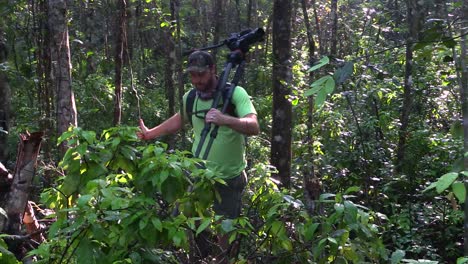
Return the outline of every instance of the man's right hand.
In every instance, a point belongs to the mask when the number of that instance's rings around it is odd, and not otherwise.
[[[144,140],[148,139],[147,136],[148,129],[145,125],[143,119],[140,119],[139,121],[139,125],[140,131],[137,131],[136,133],[138,138]]]

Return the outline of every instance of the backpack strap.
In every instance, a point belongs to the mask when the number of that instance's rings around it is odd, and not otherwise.
[[[196,89],[192,88],[189,92],[186,98],[186,102],[185,107],[186,113],[188,120],[193,127],[192,118],[194,113],[193,108],[194,103],[196,95]],[[227,107],[226,114],[233,116],[237,116],[235,112],[235,106],[232,102],[232,99]],[[229,92],[229,89],[224,89],[223,94],[222,92],[223,101],[223,105],[226,100],[228,96]],[[228,85],[230,85],[229,82]]]
[[[187,117],[190,123],[190,125],[192,125],[193,107],[194,102],[196,95],[196,90],[197,89],[193,88],[189,91],[187,98],[186,99],[186,111]]]

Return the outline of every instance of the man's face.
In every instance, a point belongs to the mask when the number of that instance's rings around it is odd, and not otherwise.
[[[193,84],[198,91],[204,92],[212,90],[214,78],[213,79],[214,73],[214,67],[210,67],[208,70],[201,72],[193,71],[189,72],[191,79],[192,84]]]

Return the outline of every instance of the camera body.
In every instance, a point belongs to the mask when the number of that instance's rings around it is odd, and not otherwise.
[[[242,31],[238,33],[232,33],[230,37],[226,39],[224,43],[231,51],[240,50],[244,53],[248,52],[250,46],[256,42],[263,41],[263,37],[265,33],[263,29],[261,28],[257,28],[255,29],[249,29]]]

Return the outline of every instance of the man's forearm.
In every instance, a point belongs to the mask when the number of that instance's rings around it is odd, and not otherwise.
[[[159,125],[153,128],[148,130],[145,134],[145,139],[151,139],[171,134],[174,134],[179,131],[182,126],[182,120],[180,114],[177,113]]]
[[[259,134],[260,130],[256,116],[257,115],[251,114],[244,117],[240,118],[225,115],[225,125],[238,132],[247,135],[255,135]]]

